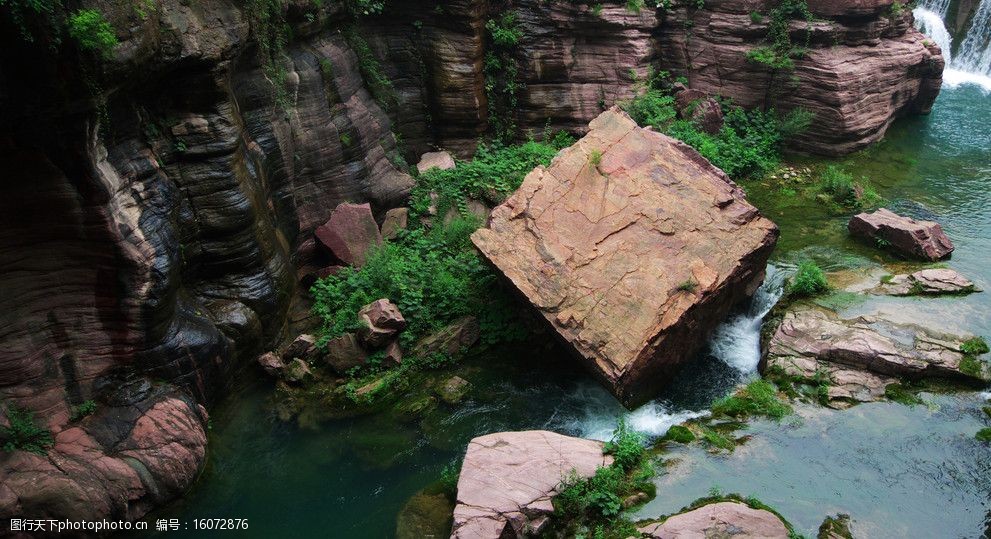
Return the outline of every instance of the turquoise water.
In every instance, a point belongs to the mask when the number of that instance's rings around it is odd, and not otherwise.
[[[248,518],[249,530],[223,533],[224,537],[394,537],[397,517],[408,498],[438,479],[444,466],[460,454],[471,437],[493,431],[544,428],[569,434],[601,438],[608,435],[624,409],[591,378],[551,343],[539,349],[502,350],[468,360],[455,371],[475,386],[467,401],[455,407],[443,407],[411,424],[385,415],[337,421],[309,431],[277,421],[268,403],[272,389],[266,381],[251,379],[214,411],[207,468],[196,485],[184,499],[148,518]],[[931,405],[910,407],[882,402],[840,412],[807,407],[780,423],[758,421],[750,426],[751,440],[731,455],[711,455],[697,447],[670,447],[672,461],[658,480],[658,497],[640,511],[639,516],[658,516],[678,509],[714,488],[761,497],[808,534],[830,513],[850,512],[857,530],[871,537],[979,537],[991,523],[991,447],[973,441],[973,433],[986,424],[976,392],[926,397]],[[991,98],[965,86],[942,94],[931,116],[900,121],[876,148],[841,161],[850,170],[869,177],[896,210],[941,221],[958,248],[949,264],[991,289],[991,109]],[[856,268],[867,277],[907,266],[845,236],[846,215],[831,213],[815,202],[763,195],[759,186],[747,186],[754,199],[784,231],[775,259],[784,267],[798,258],[814,257],[831,269]],[[633,426],[654,435],[697,412],[753,373],[745,349],[723,362],[706,353],[657,400],[632,414]],[[932,300],[877,298],[845,305],[846,314],[877,313],[958,332],[991,335],[991,296],[986,293],[963,298]],[[721,347],[745,347],[727,330]],[[168,537],[203,536],[203,531],[168,532]]]

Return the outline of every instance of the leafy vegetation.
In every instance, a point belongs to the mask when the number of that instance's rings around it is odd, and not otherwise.
[[[291,37],[291,30],[286,20],[281,0],[248,0],[246,8],[251,24],[252,31],[258,45],[258,52],[262,67],[266,77],[272,85],[274,101],[286,114],[292,105],[289,89],[288,72],[286,65],[286,49]]]
[[[920,404],[923,402],[910,387],[903,384],[894,383],[886,386],[885,389],[885,397],[891,401],[910,406]]]
[[[11,404],[6,407],[6,416],[9,423],[9,427],[0,427],[0,438],[3,442],[3,451],[12,452],[19,450],[44,455],[54,442],[50,431],[36,424],[33,411],[28,410]]]
[[[358,67],[364,81],[374,100],[386,110],[395,110],[399,103],[399,99],[392,81],[386,76],[377,58],[368,43],[361,34],[356,26],[352,26],[344,32],[345,39],[358,58]]]
[[[485,56],[483,68],[488,109],[489,128],[497,140],[508,143],[515,139],[517,132],[515,113],[518,106],[517,92],[521,86],[518,80],[519,66],[516,58],[517,48],[523,32],[519,29],[517,14],[512,11],[507,11],[493,18],[488,20],[485,26],[489,43],[489,49]]]
[[[834,165],[827,165],[819,175],[818,186],[821,191],[829,196],[836,202],[846,207],[857,209],[873,209],[883,204],[884,200],[865,180],[858,182],[854,180],[853,176],[843,171]]]
[[[77,421],[92,414],[96,411],[97,405],[95,401],[92,400],[88,400],[72,408],[71,421]]]
[[[712,448],[720,449],[728,451],[733,451],[736,446],[736,442],[732,439],[710,427],[702,425],[700,428],[702,441]]]
[[[970,356],[977,356],[988,353],[990,351],[987,343],[983,337],[974,337],[963,342],[959,350],[964,354]]]
[[[726,416],[740,419],[752,416],[765,416],[775,419],[779,419],[791,413],[792,408],[777,398],[777,387],[772,383],[762,379],[756,379],[735,394],[724,397],[714,402],[711,408],[713,416]]]
[[[468,211],[468,199],[502,198],[520,186],[525,174],[539,164],[547,165],[560,148],[573,142],[569,137],[557,136],[545,142],[530,141],[516,146],[481,146],[474,159],[450,170],[433,169],[420,176],[411,196],[411,227],[372,251],[361,269],[350,267],[316,282],[311,289],[314,300],[314,312],[323,322],[320,345],[325,345],[330,339],[359,328],[358,310],[375,299],[388,298],[398,306],[409,324],[399,339],[402,348],[415,354],[413,345],[422,338],[470,314],[480,319],[482,343],[489,345],[522,340],[528,334],[518,320],[511,298],[500,289],[495,273],[483,261],[470,242],[470,236],[482,222]],[[399,367],[373,379],[381,370],[381,362],[369,361],[369,366],[356,373],[345,389],[356,400],[371,401],[408,381],[409,373],[415,370],[436,368],[447,364],[453,359],[441,354],[424,357],[406,357]],[[420,220],[430,220],[430,227]]]
[[[641,126],[650,126],[690,145],[711,162],[735,179],[760,178],[775,168],[780,163],[780,151],[784,142],[807,128],[811,121],[811,114],[800,108],[784,116],[780,116],[774,111],[762,112],[758,110],[747,111],[726,100],[721,101],[725,122],[717,134],[703,132],[693,120],[678,120],[674,97],[669,92],[665,73],[651,75],[644,87],[633,99],[623,105],[624,110]]]
[[[625,421],[621,421],[609,443],[604,448],[605,452],[613,455],[614,461],[610,466],[598,468],[592,478],[581,478],[573,470],[558,488],[559,493],[554,499],[556,526],[563,527],[562,536],[591,536],[609,539],[622,539],[637,535],[636,526],[622,514],[624,507],[624,499],[642,492],[641,503],[654,495],[655,487],[650,480],[655,474],[653,465],[647,455],[643,437],[630,429]]]
[[[789,71],[794,69],[794,60],[803,57],[808,47],[811,32],[805,31],[805,43],[797,46],[792,42],[789,25],[792,19],[801,18],[808,22],[813,21],[813,16],[805,0],[783,0],[767,14],[770,21],[764,44],[748,51],[747,58],[751,62],[765,66],[774,71]],[[751,20],[755,22],[755,17],[752,12]],[[762,20],[762,15],[758,14]]]
[[[991,442],[991,427],[987,428],[982,428],[976,433],[975,437],[978,441],[987,442]]]
[[[795,274],[791,279],[788,286],[788,294],[794,298],[812,297],[826,292],[830,289],[823,270],[816,264],[809,259],[800,263]]]
[[[82,9],[68,19],[68,28],[69,34],[79,45],[82,49],[99,54],[105,58],[109,57],[118,43],[114,29],[99,11],[91,9]]]

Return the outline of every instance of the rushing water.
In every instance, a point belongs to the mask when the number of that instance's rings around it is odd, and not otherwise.
[[[913,11],[917,27],[938,45],[943,53],[946,64],[946,68],[943,75],[944,87],[954,88],[963,84],[977,86],[987,92],[991,92],[991,0],[981,0],[958,47],[954,48],[953,42],[944,22],[950,4],[949,0],[923,0]]]
[[[250,380],[213,413],[208,465],[194,489],[181,501],[149,518],[249,518],[250,529],[232,534],[244,537],[314,537],[381,538],[395,535],[396,518],[408,498],[436,480],[445,465],[462,453],[471,437],[495,431],[541,428],[598,439],[607,438],[625,409],[555,345],[541,349],[503,350],[465,362],[455,372],[473,383],[474,389],[464,404],[435,411],[412,423],[386,414],[332,422],[310,431],[278,422],[266,403],[271,391],[267,381]],[[911,407],[881,402],[838,412],[816,407],[803,408],[782,422],[756,421],[749,428],[750,440],[730,455],[710,455],[697,446],[671,447],[670,462],[658,480],[658,496],[638,513],[649,518],[675,511],[712,488],[761,497],[810,535],[827,513],[852,513],[856,529],[867,537],[979,537],[991,520],[991,448],[974,440],[972,435],[987,422],[978,405],[988,394],[964,393],[957,395],[927,396],[928,405]],[[898,122],[881,145],[842,161],[848,169],[868,177],[899,211],[940,220],[958,247],[949,265],[972,277],[984,290],[991,287],[991,98],[970,85],[943,92],[931,116]],[[711,346],[659,398],[629,415],[631,426],[650,435],[662,435],[669,426],[704,413],[711,402],[755,374],[758,358],[759,320],[781,295],[782,283],[798,259],[812,257],[829,269],[855,268],[869,278],[903,267],[874,249],[847,238],[844,216],[832,214],[818,203],[745,184],[752,200],[780,225],[783,233],[766,281],[751,304],[732,317],[715,333]],[[878,314],[948,330],[991,336],[991,293],[934,300],[877,298],[841,304],[844,314]],[[168,537],[203,536],[192,530],[167,533]]]

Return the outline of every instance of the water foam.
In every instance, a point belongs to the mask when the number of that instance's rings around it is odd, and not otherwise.
[[[917,28],[942,49],[946,67],[943,74],[943,85],[951,89],[966,85],[976,86],[986,93],[991,93],[991,16],[991,0],[982,0],[960,45],[956,55],[952,53],[953,46],[952,39],[944,23],[948,3],[941,0],[936,0],[923,3],[913,10]]]
[[[756,371],[760,360],[760,328],[764,317],[774,306],[782,295],[784,290],[785,272],[773,265],[768,265],[766,279],[755,294],[747,311],[737,315],[720,325],[713,334],[710,344],[710,350],[713,356],[743,374],[749,374]]]

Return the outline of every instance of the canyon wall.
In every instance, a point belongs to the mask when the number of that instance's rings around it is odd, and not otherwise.
[[[486,55],[493,48],[485,24],[498,13],[513,9],[521,36],[509,55],[515,66],[513,108],[505,112],[522,132],[564,128],[578,132],[604,109],[633,94],[632,82],[653,67],[687,75],[691,84],[753,106],[766,98],[766,79],[741,62],[746,43],[758,44],[764,30],[752,23],[741,0],[632,13],[621,2],[604,2],[601,10],[575,2],[455,0],[433,3],[389,2],[383,15],[353,18],[336,2],[285,1],[274,19],[286,21],[288,33],[259,11],[262,2],[160,0],[140,6],[106,0],[85,0],[82,6],[102,11],[121,41],[106,60],[78,51],[66,35],[60,46],[44,32],[28,42],[10,13],[0,10],[0,220],[0,402],[30,410],[55,436],[47,455],[0,452],[0,518],[135,518],[186,490],[196,476],[206,454],[206,408],[252,358],[285,338],[288,327],[306,317],[299,284],[316,249],[311,233],[340,201],[370,202],[377,216],[404,203],[413,182],[404,161],[437,146],[468,156],[491,123]],[[771,99],[778,107],[806,106],[818,115],[814,130],[798,143],[801,148],[822,153],[845,152],[877,139],[895,116],[928,110],[939,84],[940,56],[909,26],[909,14],[887,19],[881,6],[817,23],[816,43],[839,42],[814,48],[794,71],[801,89]],[[73,417],[76,407],[91,400],[98,404],[92,416]]]

